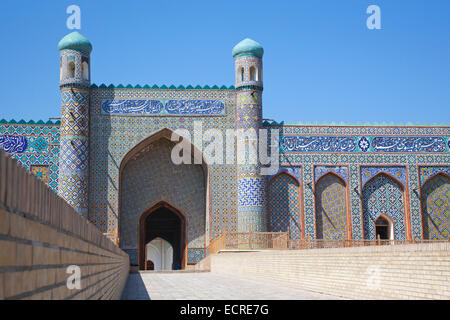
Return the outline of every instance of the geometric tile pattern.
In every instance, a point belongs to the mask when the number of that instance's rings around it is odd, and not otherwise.
[[[375,227],[375,222],[382,213],[388,216],[392,219],[394,228],[394,240],[402,240],[406,239],[405,217],[404,205],[403,190],[401,185],[393,179],[385,174],[380,174],[368,181],[363,188],[363,207],[364,229],[364,239],[371,240],[376,240]]]
[[[269,180],[273,178],[276,175],[282,172],[284,172],[288,173],[293,176],[299,181],[301,181],[302,177],[302,170],[301,166],[280,166],[279,170],[278,171],[275,175],[271,176],[269,176]]]
[[[235,90],[195,89],[174,90],[170,89],[138,89],[116,88],[91,88],[90,106],[89,163],[89,218],[106,233],[114,237],[118,237],[119,213],[119,167],[125,155],[138,144],[164,128],[174,131],[181,128],[193,132],[194,121],[201,121],[204,130],[212,128],[224,131],[235,128]],[[208,213],[206,217],[206,245],[224,230],[237,231],[238,226],[237,205],[237,169],[235,165],[210,164],[209,169],[209,180],[210,192],[208,202]],[[130,100],[219,100],[224,101],[227,112],[224,116],[172,116],[168,117],[109,115],[102,114],[101,105],[103,99]],[[193,140],[192,143],[198,148],[205,147],[208,142],[200,142]],[[203,244],[193,248],[202,248]]]
[[[238,207],[238,232],[267,232],[267,224],[268,224],[266,207],[260,207],[255,206],[251,207]]]
[[[431,166],[425,167],[421,166],[420,168],[419,166],[419,173],[421,186],[422,186],[426,183],[429,178],[439,173],[445,173],[450,176],[450,166]]]
[[[423,230],[425,239],[437,240],[448,239],[450,230],[450,180],[449,176],[442,174],[438,174],[426,182],[422,188],[421,192],[422,200]]]
[[[405,213],[410,221],[412,237],[445,238],[448,233],[449,191],[448,177],[437,173],[450,173],[450,126],[396,126],[277,125],[265,127],[280,130],[280,168],[267,189],[267,178],[259,175],[259,164],[228,165],[210,164],[206,178],[198,165],[169,167],[166,141],[157,141],[153,145],[159,152],[145,152],[128,164],[122,173],[119,169],[126,154],[138,144],[163,128],[193,130],[195,121],[201,121],[204,129],[258,129],[262,127],[262,59],[250,56],[235,58],[236,89],[165,87],[89,87],[90,81],[82,76],[82,62],[90,62],[89,53],[72,50],[61,50],[61,124],[0,121],[0,146],[47,183],[81,213],[88,213],[88,218],[110,237],[118,237],[120,228],[121,244],[130,254],[132,261],[137,261],[136,217],[155,201],[164,199],[183,210],[187,216],[188,240],[188,262],[196,262],[206,255],[208,243],[224,231],[266,231],[269,222],[271,229],[289,229],[292,237],[299,237],[300,231],[308,238],[345,239],[349,229],[354,239],[374,238],[374,221],[382,212],[393,219],[395,239],[406,238]],[[74,62],[74,76],[67,77],[68,64]],[[207,141],[192,141],[197,148],[203,149]],[[257,69],[256,80],[250,77],[250,67]],[[279,172],[291,173],[299,182],[288,175]],[[267,207],[272,215],[268,221]]]
[[[266,182],[264,178],[241,178],[238,182],[238,191],[239,197],[238,204],[240,207],[261,206],[265,206],[266,202],[265,188]]]
[[[273,177],[269,190],[272,201],[266,202],[267,178],[259,176],[259,165],[209,165],[208,176],[208,198],[204,205],[202,218],[192,217],[188,219],[189,236],[188,261],[198,261],[204,254],[209,241],[224,231],[265,231],[268,225],[266,207],[273,206],[277,214],[269,221],[282,229],[284,217],[292,217],[302,208],[303,231],[306,238],[329,237],[346,237],[347,226],[355,240],[373,237],[373,221],[383,211],[395,221],[394,231],[396,239],[405,238],[405,213],[410,220],[412,236],[416,238],[429,237],[437,237],[436,232],[448,232],[448,179],[436,173],[450,171],[450,127],[388,126],[276,125],[267,127],[280,130],[280,170],[293,174],[301,184],[302,194],[298,194],[299,187],[284,174]],[[119,229],[129,219],[121,216],[119,188],[123,187],[120,166],[125,155],[135,146],[163,128],[193,130],[195,121],[201,121],[205,129],[259,129],[262,124],[262,59],[249,56],[236,58],[236,89],[228,89],[146,88],[128,86],[89,88],[89,81],[82,77],[82,62],[89,62],[89,53],[63,49],[61,53],[62,72],[69,62],[75,63],[74,77],[61,80],[62,91],[61,126],[53,124],[0,121],[0,145],[27,168],[48,182],[53,191],[58,189],[69,203],[85,213],[89,207],[89,219],[111,237],[117,237]],[[197,196],[190,193],[199,179],[192,177],[190,189],[182,182],[178,193],[166,188],[164,183],[155,183],[157,188],[136,187],[133,183],[145,180],[146,174],[155,169],[155,163],[146,163],[147,169],[135,174],[135,179],[128,179],[130,189],[127,212],[141,212],[154,195],[168,193],[175,193],[179,203],[189,203]],[[249,69],[256,66],[258,82],[249,78]],[[289,189],[286,200],[272,188]],[[131,244],[128,249],[133,261],[137,253],[135,246]],[[205,147],[205,141],[193,141],[197,148]],[[165,174],[167,168],[159,167],[156,174]],[[201,236],[197,237],[197,225],[202,225]],[[341,182],[329,172],[334,172],[346,182]],[[347,207],[350,214],[350,221],[345,220]],[[410,212],[404,212],[405,198]],[[127,236],[121,233],[121,241],[127,242]],[[297,234],[294,226],[289,225],[292,234]],[[336,236],[332,230],[341,230]]]
[[[253,231],[254,232],[262,232],[267,231],[267,213],[266,209],[267,205],[267,198],[266,194],[267,186],[267,181],[266,177],[262,177],[254,173],[258,171],[257,166],[253,166],[255,167],[238,165],[237,169],[240,176],[237,182],[238,186],[237,191],[238,201],[237,205],[238,213],[238,231],[243,232]]]
[[[437,166],[446,167],[450,162],[450,155],[448,151],[444,154],[431,154],[427,153],[415,154],[381,154],[309,153],[292,153],[280,152],[280,165],[284,167],[303,166],[302,180],[304,203],[304,210],[305,236],[312,239],[316,237],[314,213],[314,198],[311,187],[314,175],[314,165],[339,166],[345,165],[349,167],[349,201],[351,220],[352,237],[357,240],[364,238],[362,215],[361,211],[362,205],[362,192],[361,181],[364,177],[361,172],[361,167],[373,166],[390,167],[407,167],[407,175],[403,181],[407,181],[406,191],[409,196],[409,207],[412,237],[422,240],[422,219],[419,195],[419,183],[418,168],[425,166]],[[318,135],[334,135],[338,134],[355,136],[377,134],[383,135],[392,134],[441,135],[450,136],[450,128],[444,127],[431,127],[427,128],[417,127],[403,127],[327,126],[285,126],[278,129],[283,132],[291,134]],[[390,173],[396,178],[396,172]],[[265,128],[274,129],[270,125]]]
[[[262,59],[251,56],[245,56],[235,58],[236,82],[236,123],[236,129],[245,131],[249,129],[258,131],[262,124]],[[238,175],[238,225],[239,231],[257,231],[255,232],[267,231],[267,224],[268,220],[267,213],[267,177],[259,175],[259,164],[251,164],[247,163],[237,165]],[[258,75],[252,80],[250,76],[250,69],[254,67]]]
[[[30,167],[30,171],[38,177],[39,179],[47,184],[49,183],[49,165],[31,165]]]
[[[204,248],[191,248],[187,250],[187,257],[188,263],[196,263],[200,261],[206,256]]]
[[[86,138],[79,138],[77,139],[61,139],[60,152],[60,174],[71,174],[86,175],[88,166],[88,142]]]
[[[419,180],[418,167],[416,163],[411,163],[407,165],[408,179],[408,184],[406,192],[408,192],[409,196],[409,215],[411,226],[411,233],[412,239],[423,239],[422,215],[421,211],[419,195],[418,191],[420,187]],[[417,161],[417,157],[415,160]]]
[[[269,230],[273,232],[285,232],[289,231],[291,239],[300,239],[301,222],[300,217],[300,202],[299,183],[291,176],[285,173],[281,173],[271,179],[269,183],[268,195],[269,201],[268,207],[269,217]]]
[[[58,192],[78,213],[88,216],[88,163],[89,149],[88,145],[89,135],[88,122],[89,106],[89,91],[74,87],[61,89],[61,124],[60,135],[59,176],[61,182],[59,186]]]
[[[409,202],[411,229],[412,237],[422,239],[422,219],[420,205],[420,200],[415,189],[419,188],[418,166],[428,165],[437,166],[447,166],[450,162],[449,145],[450,127],[428,127],[398,126],[324,125],[290,125],[278,126],[265,125],[265,128],[279,128],[281,141],[283,136],[300,136],[304,137],[319,136],[329,137],[344,136],[353,136],[358,140],[358,145],[353,153],[313,152],[289,152],[280,149],[280,165],[285,166],[303,166],[303,179],[305,236],[312,239],[316,237],[314,218],[314,197],[312,191],[311,184],[314,174],[314,165],[320,164],[329,166],[344,165],[349,166],[349,201],[351,220],[352,237],[357,240],[364,238],[363,225],[361,210],[362,206],[361,166],[407,166],[408,180],[406,191],[409,195]],[[430,153],[376,152],[372,149],[371,142],[374,136],[403,136],[431,137],[440,137],[447,142],[445,153]]]
[[[368,181],[374,176],[381,172],[387,173],[395,178],[403,184],[403,186],[406,186],[406,168],[402,166],[390,166],[386,167],[372,166],[362,166],[361,169],[361,181],[363,185]]]
[[[314,174],[315,182],[316,182],[323,176],[328,172],[332,172],[336,174],[341,177],[344,181],[348,182],[348,168],[344,166],[315,166],[314,169]]]
[[[80,175],[67,175],[61,174],[59,177],[59,195],[65,199],[72,207],[76,209],[79,213],[86,214],[86,212],[82,210],[88,206],[87,199],[85,192],[87,185],[87,177]]]
[[[61,134],[62,135],[80,135],[87,136],[88,132],[88,110],[89,94],[87,91],[75,90],[66,90],[61,92],[62,100]]]
[[[439,172],[449,172],[450,154],[425,153],[409,154],[374,154],[370,151],[363,154],[303,153],[281,153],[280,158],[282,168],[297,168],[300,164],[305,168],[300,175],[304,200],[303,204],[304,210],[305,236],[311,238],[316,238],[314,207],[314,197],[308,183],[319,178],[318,167],[337,167],[348,166],[351,224],[353,239],[360,239],[364,237],[361,209],[361,181],[369,179],[363,170],[374,165],[385,168],[374,170],[385,172],[390,166],[406,168],[398,176],[395,171],[391,173],[405,184],[409,197],[409,206],[412,237],[422,239],[422,209],[418,191],[428,178]],[[167,121],[163,118],[158,121],[152,118],[131,120],[125,117],[107,118],[100,121],[98,105],[94,102],[91,119],[95,144],[89,151],[94,155],[96,165],[91,170],[90,180],[97,182],[91,187],[90,218],[106,233],[117,229],[117,195],[113,195],[116,190],[117,176],[114,172],[115,163],[119,163],[124,152],[159,128],[191,127],[191,119],[174,117]],[[264,224],[264,217],[245,213],[241,207],[241,217],[237,219],[237,196],[236,165],[212,165],[210,183],[211,191],[210,214],[207,228],[212,239],[226,229],[236,231],[240,219],[241,225],[254,224]],[[59,126],[54,124],[20,124],[12,121],[8,123],[0,123],[0,134],[20,136],[27,138],[27,149],[21,153],[11,153],[19,161],[29,170],[33,164],[49,165],[49,185],[54,190],[58,190],[58,180]],[[441,127],[422,128],[418,127],[354,127],[286,126],[281,129],[291,134],[318,135],[348,135],[363,136],[404,134],[431,136],[443,135],[446,140],[450,132],[449,128]],[[227,111],[231,114],[224,117],[212,117],[206,120],[208,127],[232,128],[234,124],[234,99],[227,102]],[[99,89],[94,91],[94,97],[98,103],[100,93],[108,98],[112,91],[123,98],[136,98],[136,90],[121,90]],[[175,96],[176,90],[156,90],[161,94],[175,99],[181,96]],[[183,92],[183,97],[187,96],[191,99],[199,98],[193,94],[201,90]],[[218,99],[209,91],[210,96],[201,96],[206,99]],[[225,99],[229,91],[223,90],[220,99]],[[111,125],[114,129],[113,133],[107,131]],[[33,139],[44,143],[32,143]],[[147,90],[139,94],[147,93],[154,90]],[[222,197],[227,193],[230,197]],[[75,182],[69,182],[70,187]]]
[[[61,108],[60,149],[59,162],[60,166],[59,171],[60,182],[58,192],[77,212],[87,217],[89,216],[88,190],[89,179],[88,175],[89,139],[89,117],[90,79],[83,74],[83,63],[89,64],[89,53],[76,50],[64,49],[60,51],[60,74]],[[74,67],[73,72],[70,67],[72,62]]]
[[[138,249],[138,228],[140,216],[153,205],[163,200],[177,208],[186,215],[187,235],[188,248],[204,248],[206,231],[206,189],[203,170],[202,166],[197,164],[186,164],[176,165],[171,160],[171,151],[174,143],[163,138],[154,142],[126,163],[121,174],[121,186],[120,193],[121,207],[119,219],[120,235],[120,247],[128,249]]]
[[[237,104],[237,129],[248,129],[252,128],[257,130],[260,126],[260,120],[262,116],[261,103],[262,95],[262,91],[252,91],[243,90],[237,92],[236,96]]]
[[[331,173],[327,173],[326,175],[322,176],[316,184],[315,195],[316,193],[316,221],[317,239],[334,240],[343,240],[347,239],[346,220],[346,189],[345,184],[342,180]]]
[[[46,123],[42,121],[35,122],[31,121],[27,123],[21,121],[18,123],[13,120],[9,122],[3,121],[0,122],[0,147],[11,154],[12,157],[16,159],[26,168],[30,171],[34,167],[38,176],[42,176],[44,180],[55,192],[58,188],[58,173],[59,135],[60,126],[58,122],[54,124],[51,120]],[[20,144],[13,143],[14,141],[7,137],[18,137]],[[45,167],[49,168],[47,173],[45,173]],[[39,166],[42,166],[39,170]]]

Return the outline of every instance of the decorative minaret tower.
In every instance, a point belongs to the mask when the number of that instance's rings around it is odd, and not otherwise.
[[[236,92],[236,126],[238,130],[240,129],[246,131],[250,129],[255,129],[257,134],[262,125],[262,93],[263,89],[262,58],[264,50],[260,44],[248,38],[236,45],[233,49],[232,54],[235,61],[235,73],[236,77],[235,82]],[[256,164],[246,163],[237,165],[238,193],[238,231],[251,231],[255,232],[266,231],[267,227],[266,198],[266,177],[260,175],[260,164]]]
[[[80,214],[87,216],[88,210],[88,167],[89,145],[89,117],[90,73],[90,53],[93,47],[88,40],[78,32],[72,32],[64,37],[59,43],[58,48],[60,52],[60,74],[61,108],[60,146],[59,163],[59,172],[58,193]]]

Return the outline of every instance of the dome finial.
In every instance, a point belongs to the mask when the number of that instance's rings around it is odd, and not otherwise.
[[[262,58],[264,51],[263,47],[257,42],[249,38],[246,38],[240,42],[233,48],[232,52],[233,58],[235,58],[245,56],[254,56],[258,58]]]
[[[76,31],[75,31],[71,33],[62,38],[58,44],[58,48],[60,51],[63,50],[68,49],[87,52],[90,53],[92,50],[92,46],[88,39]]]

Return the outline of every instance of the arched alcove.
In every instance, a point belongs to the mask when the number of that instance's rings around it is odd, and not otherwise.
[[[382,172],[369,179],[363,187],[362,198],[364,238],[368,240],[376,240],[376,233],[375,222],[380,215],[385,215],[392,221],[393,227],[393,236],[395,240],[406,240],[406,234],[405,204],[404,195],[404,189],[401,183],[391,176]]]
[[[424,239],[435,240],[444,240],[449,238],[450,226],[450,177],[444,173],[439,173],[431,177],[424,183],[421,189],[421,199],[422,213],[423,233]]]
[[[268,186],[269,225],[268,229],[272,232],[285,232],[289,231],[292,239],[300,239],[303,229],[300,215],[301,201],[299,189],[300,187],[299,180],[287,172],[281,172],[270,179]]]
[[[315,207],[316,235],[317,239],[334,240],[347,240],[347,214],[346,191],[346,185],[344,180],[340,177],[329,171],[328,173],[319,178],[315,186]]]

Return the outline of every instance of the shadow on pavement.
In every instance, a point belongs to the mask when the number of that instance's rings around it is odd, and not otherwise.
[[[123,291],[121,299],[124,300],[151,300],[144,283],[143,279],[139,273],[130,273],[128,277],[127,282]]]

